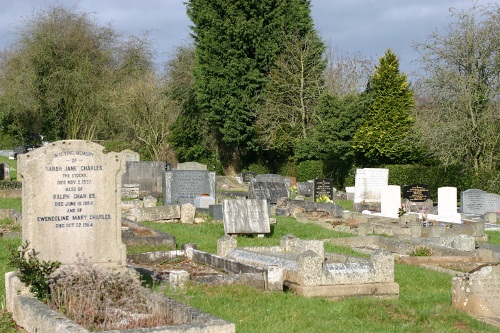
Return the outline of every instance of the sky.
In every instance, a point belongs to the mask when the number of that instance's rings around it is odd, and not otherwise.
[[[416,42],[423,42],[432,31],[445,32],[444,28],[452,21],[450,8],[462,10],[472,7],[471,0],[311,0],[311,11],[315,26],[327,44],[342,54],[355,55],[377,59],[389,48],[399,57],[401,71],[409,75],[418,70],[418,54],[411,47]],[[97,24],[104,25],[111,23],[115,30],[125,35],[140,35],[147,30],[157,54],[156,63],[161,64],[167,61],[177,47],[190,43],[190,21],[186,14],[185,0],[60,0],[56,2],[52,0],[0,0],[0,51],[15,40],[15,32],[24,21],[35,13],[51,4],[57,3],[92,15]],[[477,4],[487,4],[496,0],[477,0]]]

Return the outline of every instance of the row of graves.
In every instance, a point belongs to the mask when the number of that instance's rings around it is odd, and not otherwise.
[[[399,298],[399,286],[394,279],[394,254],[404,247],[426,244],[438,248],[469,253],[468,257],[485,261],[485,251],[477,252],[470,243],[481,237],[481,228],[478,223],[471,224],[468,236],[454,235],[450,243],[446,240],[446,234],[425,234],[420,214],[415,211],[416,220],[408,221],[393,215],[401,206],[400,192],[387,185],[388,171],[364,169],[356,177],[354,200],[366,214],[344,211],[333,202],[318,202],[317,198],[324,197],[331,201],[338,195],[330,179],[317,179],[303,184],[295,182],[299,195],[313,197],[311,201],[290,199],[290,189],[294,187],[292,179],[276,175],[254,175],[241,180],[248,180],[248,198],[217,200],[216,174],[199,163],[191,162],[171,168],[162,162],[140,162],[133,152],[105,152],[103,147],[92,142],[69,140],[55,142],[19,157],[18,174],[23,183],[22,239],[39,252],[39,260],[58,261],[65,265],[74,265],[82,255],[93,264],[114,269],[134,268],[140,272],[140,264],[131,264],[131,257],[126,255],[126,228],[145,228],[139,222],[146,220],[162,222],[178,221],[187,215],[193,218],[185,223],[193,223],[196,211],[208,212],[215,220],[222,220],[225,235],[217,242],[217,255],[197,250],[195,244],[187,245],[181,250],[139,254],[134,260],[161,262],[173,257],[185,257],[224,271],[223,277],[197,278],[182,270],[172,271],[163,279],[174,288],[183,288],[188,281],[207,283],[242,283],[273,291],[289,289],[303,296],[339,299],[355,296]],[[236,235],[247,234],[265,235],[272,232],[273,214],[287,215],[297,211],[322,211],[333,217],[358,219],[357,236],[335,242],[350,242],[351,247],[369,247],[376,250],[366,259],[326,252],[323,240],[302,240],[292,235],[283,236],[280,246],[260,247],[238,247]],[[59,332],[57,327],[61,325],[61,315],[43,307],[22,286],[14,271],[6,274],[6,304],[17,323],[29,332]],[[235,332],[234,324],[170,300],[186,320],[177,323],[178,330]],[[454,300],[464,305],[474,296],[474,304],[487,305],[497,314],[496,301],[474,291],[481,287],[471,287],[472,272],[454,282]],[[138,195],[137,201],[147,202],[145,193],[162,193],[164,205],[150,204],[124,210],[122,189],[129,196]],[[402,244],[389,243],[384,237],[364,235],[377,233],[376,226],[384,223],[408,230],[394,239]],[[452,189],[437,190],[445,200],[438,199],[438,205],[443,205],[447,210],[438,209],[436,216],[457,219],[456,199],[453,207],[446,207],[446,201],[453,196]],[[427,202],[428,189],[418,184],[405,190],[413,196],[411,202]],[[480,280],[482,291],[485,283],[496,288],[496,266],[489,266],[490,280]],[[500,250],[489,249],[489,261],[500,261]],[[468,288],[473,294],[464,294],[463,283],[469,283]],[[77,327],[75,323],[65,319],[63,325]],[[379,202],[380,212],[369,211]],[[175,237],[162,237],[175,245]],[[468,203],[466,192],[465,207],[478,207]],[[488,275],[480,271],[481,277]],[[79,326],[80,332],[87,332]]]

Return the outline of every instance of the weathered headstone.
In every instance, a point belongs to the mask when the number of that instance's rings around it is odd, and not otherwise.
[[[354,211],[360,212],[367,210],[378,212],[381,212],[381,192],[382,188],[388,185],[388,169],[380,168],[366,168],[364,169],[357,169],[355,179],[355,191],[353,207]]]
[[[126,171],[122,178],[122,184],[139,184],[140,192],[147,194],[161,194],[163,191],[163,187],[165,168],[165,162],[151,161],[126,161]]]
[[[375,202],[379,203],[381,199],[381,191],[382,187],[388,185],[388,169],[382,168],[365,168],[363,169],[357,169],[355,179],[355,197],[354,199],[355,203],[366,202]]]
[[[179,170],[207,170],[207,165],[196,162],[185,162],[183,163],[178,163],[176,169]]]
[[[126,162],[134,161],[135,162],[140,161],[140,155],[139,153],[129,149],[124,149],[126,150],[122,150],[121,152],[124,156]]]
[[[500,195],[491,193],[487,193],[485,196],[485,213],[494,212],[500,212]]]
[[[9,181],[11,180],[10,173],[10,168],[9,164],[5,163],[0,163],[0,180],[4,180]]]
[[[208,195],[216,199],[216,173],[204,170],[173,170],[165,172],[165,182],[163,192],[164,205],[177,204],[182,204],[189,203],[194,204],[194,199],[202,195]]]
[[[478,317],[487,318],[491,320],[497,321],[500,316],[500,266],[497,264],[483,266],[476,270],[452,278],[452,306],[471,313]]]
[[[285,178],[279,175],[267,174],[263,175],[257,175],[256,178],[251,181],[249,185],[248,195],[249,199],[264,199],[268,200],[272,204],[276,204],[280,198],[289,198],[289,188],[286,183]]]
[[[405,199],[409,200],[413,202],[424,202],[429,199],[430,199],[430,193],[429,186],[425,184],[410,184],[412,185],[407,185],[403,186],[403,199]]]
[[[318,198],[324,195],[324,196],[328,197],[329,200],[333,200],[333,180],[328,178],[322,178],[318,179],[314,179],[313,186],[313,196],[315,202]]]
[[[251,171],[247,172],[243,172],[242,175],[242,181],[245,183],[250,183],[251,181],[251,180],[255,178],[257,174],[254,172],[250,172]]]
[[[468,190],[461,192],[461,212],[468,214],[477,214],[481,215],[486,213],[485,204],[485,197],[488,192],[478,189],[468,189]]]
[[[314,186],[313,181],[310,181],[306,182],[297,182],[297,190],[298,194],[307,197],[311,197],[313,194],[313,190]]]
[[[270,225],[267,201],[263,199],[249,199],[245,200],[239,199],[226,199],[223,203],[223,218],[224,230],[226,234],[261,234],[270,233]]]
[[[19,156],[18,175],[23,184],[22,191],[23,217],[22,240],[30,242],[30,247],[38,251],[40,260],[58,261],[64,264],[77,263],[77,255],[87,258],[90,262],[105,265],[125,265],[126,261],[125,247],[121,239],[121,212],[120,208],[121,176],[126,167],[123,155],[114,152],[104,153],[104,147],[93,142],[77,140],[68,140],[55,142],[31,152]]]

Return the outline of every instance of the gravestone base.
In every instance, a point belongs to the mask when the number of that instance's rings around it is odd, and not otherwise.
[[[368,210],[372,212],[381,212],[381,203],[379,202],[372,202],[362,201],[364,202],[354,203],[353,204],[353,210],[356,212],[361,212],[365,210]]]
[[[377,283],[351,284],[330,285],[308,286],[299,285],[291,282],[285,281],[284,284],[287,289],[298,295],[308,297],[318,297],[333,300],[340,300],[353,297],[364,297],[388,299],[399,299],[399,284],[395,282]]]

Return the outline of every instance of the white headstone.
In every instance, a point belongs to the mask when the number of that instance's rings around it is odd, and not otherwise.
[[[438,215],[437,217],[438,221],[448,222],[455,223],[460,223],[461,221],[460,213],[458,213],[457,206],[457,187],[439,187],[438,190]]]
[[[394,218],[398,218],[398,212],[401,207],[401,187],[396,185],[388,185],[381,188],[381,215],[384,216]]]
[[[355,192],[354,201],[355,203],[368,202],[381,202],[381,191],[383,187],[388,185],[388,174],[389,170],[384,168],[365,168],[363,169],[357,169],[355,179]]]
[[[38,251],[40,260],[58,261],[64,264],[76,263],[78,254],[93,263],[107,265],[126,265],[125,247],[121,238],[121,212],[120,208],[121,176],[126,167],[123,155],[114,152],[104,153],[104,147],[93,142],[77,140],[56,141],[26,154],[19,155],[19,178],[22,182],[22,193],[23,217],[22,240],[30,242],[30,247]]]

